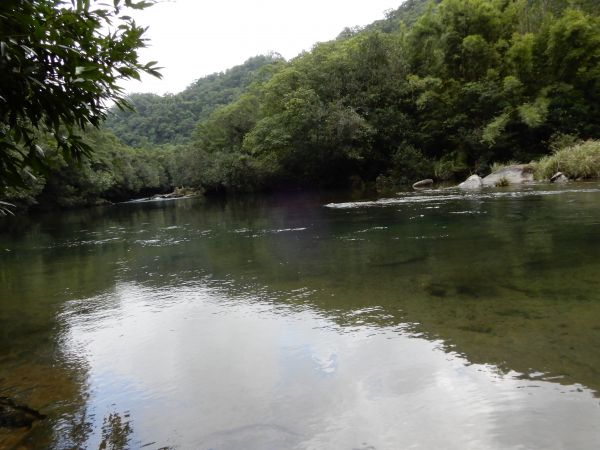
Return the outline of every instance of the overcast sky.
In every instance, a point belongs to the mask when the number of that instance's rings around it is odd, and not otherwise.
[[[156,60],[163,69],[163,80],[144,77],[141,83],[132,81],[122,84],[128,92],[177,93],[197,79],[214,72],[218,72],[242,63],[249,57],[274,51],[289,59],[295,56],[303,50],[309,50],[317,42],[333,39],[347,26],[365,25],[384,17],[384,11],[398,7],[404,0],[304,0],[300,1],[276,0],[167,0],[135,15],[138,24],[150,27],[146,35],[151,40],[150,47],[142,52],[142,61]]]

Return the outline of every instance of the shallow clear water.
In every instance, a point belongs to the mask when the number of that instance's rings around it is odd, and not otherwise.
[[[0,448],[47,448],[314,449],[397,449],[401,448],[490,449],[597,449],[600,445],[600,185],[581,184],[564,187],[533,186],[522,190],[493,190],[475,194],[447,191],[401,194],[394,198],[367,202],[299,195],[214,204],[193,200],[141,203],[45,216],[23,222],[14,218],[0,237],[0,393],[49,416],[29,429],[0,429]]]

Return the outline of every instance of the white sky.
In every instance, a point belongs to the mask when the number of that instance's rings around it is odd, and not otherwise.
[[[132,81],[122,84],[128,92],[177,93],[197,79],[214,72],[219,72],[244,62],[249,57],[274,51],[289,59],[297,55],[303,50],[309,50],[315,43],[335,38],[346,26],[365,25],[384,17],[384,11],[398,7],[404,0],[304,0],[300,1],[274,0],[163,0],[164,2],[135,14],[137,24],[150,27],[146,35],[150,40],[150,48],[141,51],[142,62],[157,60],[162,68],[163,79],[159,80],[152,77],[143,77],[142,82]]]

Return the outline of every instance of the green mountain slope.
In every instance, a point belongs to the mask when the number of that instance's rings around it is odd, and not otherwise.
[[[257,56],[249,59],[244,63],[221,73],[215,73],[199,79],[180,93],[160,96],[153,94],[132,94],[129,99],[136,111],[121,111],[114,107],[104,125],[126,144],[138,147],[150,144],[183,143],[189,140],[198,121],[205,119],[218,107],[234,101],[253,82],[267,79],[275,68],[283,62],[283,58],[275,54]]]

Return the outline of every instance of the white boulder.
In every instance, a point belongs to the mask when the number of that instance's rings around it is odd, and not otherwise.
[[[483,186],[482,179],[480,176],[476,175],[471,175],[467,180],[459,184],[458,187],[461,189],[467,189],[465,190],[474,189],[478,189],[482,187]]]
[[[533,167],[526,164],[520,164],[516,165],[507,166],[483,178],[482,182],[483,186],[490,187],[496,186],[500,183],[508,182],[508,184],[519,184],[533,182],[534,180]]]

